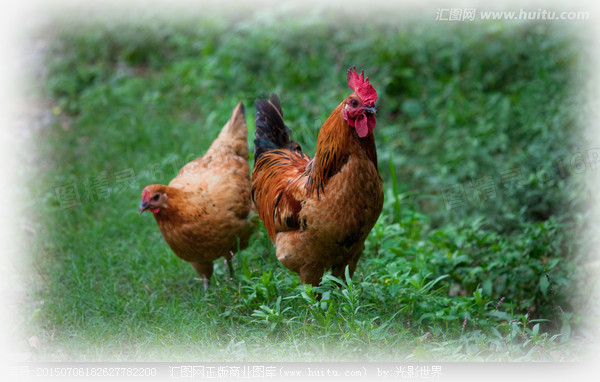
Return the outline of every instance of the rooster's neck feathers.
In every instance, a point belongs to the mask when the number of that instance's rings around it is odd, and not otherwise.
[[[363,138],[359,138],[355,130],[350,127],[342,115],[342,111],[346,101],[345,99],[331,114],[322,127],[319,133],[317,143],[317,149],[314,157],[308,165],[306,169],[308,176],[306,187],[308,194],[311,195],[316,192],[317,196],[322,192],[329,179],[340,171],[347,162],[351,152],[360,155],[365,154],[374,164],[377,169],[377,156],[374,138],[372,133]]]

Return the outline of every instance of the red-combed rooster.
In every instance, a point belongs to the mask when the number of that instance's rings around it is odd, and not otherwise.
[[[149,210],[153,215],[166,241],[178,257],[189,262],[204,281],[204,287],[208,288],[210,278],[213,272],[213,260],[223,256],[230,260],[232,251],[236,251],[239,245],[242,249],[247,245],[252,228],[252,222],[248,218],[252,203],[250,197],[250,174],[248,161],[247,131],[243,104],[240,102],[234,110],[231,117],[204,156],[186,164],[168,186],[156,184],[146,186],[142,192],[139,213]],[[232,273],[231,262],[228,262],[230,272]]]
[[[384,199],[382,181],[377,169],[377,156],[373,132],[376,122],[374,104],[377,98],[377,93],[362,70],[359,76],[355,68],[350,68],[347,73],[348,86],[355,91],[338,105],[323,125],[318,136],[316,153],[312,160],[302,153],[299,144],[289,139],[289,130],[284,123],[280,102],[276,95],[272,95],[269,100],[257,100],[255,152],[255,163],[252,179],[252,198],[268,233],[275,245],[277,259],[291,270],[298,273],[302,283],[319,284],[325,270],[331,268],[333,277],[342,277],[347,266],[352,277],[364,247],[364,241],[381,213]]]

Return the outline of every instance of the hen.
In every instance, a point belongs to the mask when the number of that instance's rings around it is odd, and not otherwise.
[[[374,103],[377,98],[377,93],[362,70],[359,76],[355,68],[350,68],[347,73],[348,86],[355,91],[339,104],[322,126],[318,136],[316,153],[312,160],[305,155],[297,143],[289,139],[289,130],[284,123],[280,102],[276,95],[271,95],[270,100],[257,100],[255,152],[255,163],[252,179],[252,199],[271,239],[276,247],[276,256],[287,268],[299,274],[302,283],[319,284],[325,270],[331,268],[333,277],[342,277],[347,266],[352,277],[364,247],[364,241],[381,213],[384,198],[382,181],[377,168],[377,156],[373,132],[376,123]]]
[[[246,246],[251,232],[251,226],[248,217],[251,208],[250,187],[250,177],[248,161],[247,131],[243,104],[240,102],[234,110],[231,117],[204,156],[186,164],[168,186],[156,184],[148,185],[143,189],[138,214],[148,210],[152,213],[166,241],[176,255],[182,259],[189,262],[204,281],[204,287],[208,288],[210,278],[213,272],[213,260],[223,256],[229,260],[233,251]],[[232,272],[230,260],[228,269]]]

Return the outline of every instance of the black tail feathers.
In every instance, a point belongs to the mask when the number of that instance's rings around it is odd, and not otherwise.
[[[276,94],[271,94],[270,99],[259,99],[254,102],[257,110],[256,117],[256,130],[254,143],[255,147],[254,155],[255,163],[263,153],[274,149],[287,148],[293,151],[301,151],[300,147],[297,143],[290,140],[289,137],[290,130],[285,124],[283,120],[283,113],[281,107],[281,102]]]

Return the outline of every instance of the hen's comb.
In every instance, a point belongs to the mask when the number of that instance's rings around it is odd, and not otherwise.
[[[355,91],[358,96],[362,99],[364,103],[373,105],[377,98],[377,93],[371,84],[369,84],[369,79],[364,77],[364,70],[361,70],[360,77],[358,74],[355,67],[348,68],[347,75],[348,86]]]

